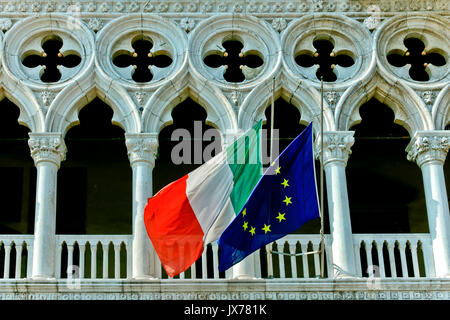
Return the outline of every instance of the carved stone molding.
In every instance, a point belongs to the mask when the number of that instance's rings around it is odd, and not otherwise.
[[[437,161],[443,164],[445,161],[447,153],[450,148],[450,131],[419,131],[415,133],[414,137],[408,145],[405,151],[408,153],[407,158],[408,160],[416,162],[420,167],[426,163],[432,161]]]
[[[448,10],[448,2],[444,0],[427,0],[423,1],[415,0],[388,0],[380,1],[375,5],[372,0],[342,0],[338,1],[306,0],[298,1],[292,0],[281,3],[273,0],[243,1],[218,1],[202,0],[197,3],[186,1],[149,1],[145,0],[121,1],[88,0],[68,1],[20,1],[2,0],[0,4],[1,8],[7,13],[31,13],[66,12],[72,11],[82,14],[117,14],[129,12],[140,12],[172,15],[177,14],[192,14],[227,13],[241,13],[248,12],[252,14],[266,14],[281,15],[314,12],[340,12],[348,14],[358,13],[365,16],[371,16],[375,13],[415,11],[443,11]],[[376,6],[376,10],[369,10],[372,6]]]
[[[324,133],[323,145],[324,149],[324,165],[325,165],[331,162],[338,161],[343,162],[345,166],[351,153],[351,148],[355,141],[354,136],[354,131],[329,131]],[[320,159],[321,149],[321,141],[319,137],[315,146],[316,156],[317,159]]]
[[[31,154],[36,166],[41,162],[53,162],[59,169],[61,161],[65,160],[65,157],[67,150],[62,134],[58,133],[29,133],[30,139],[28,140],[28,144],[30,148]]]
[[[131,166],[137,163],[142,162],[148,162],[153,168],[155,165],[155,163],[158,146],[158,133],[140,133],[138,134],[126,134],[126,145]]]

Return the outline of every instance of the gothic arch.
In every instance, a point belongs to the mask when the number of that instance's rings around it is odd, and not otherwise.
[[[29,128],[31,132],[40,132],[44,131],[44,115],[38,104],[36,99],[29,89],[20,85],[17,81],[12,89],[7,82],[3,82],[3,85],[0,89],[0,100],[6,97],[18,107],[20,111],[18,123]]]
[[[434,126],[436,130],[445,130],[446,125],[450,123],[450,84],[447,84],[440,92],[436,98],[432,110],[432,117]]]
[[[142,124],[143,132],[158,132],[167,125],[171,124],[172,120],[171,112],[174,107],[189,97],[202,106],[207,111],[207,124],[214,126],[223,133],[228,130],[237,131],[237,122],[235,114],[229,102],[222,92],[214,86],[212,86],[207,82],[200,83],[187,75],[184,79],[175,83],[171,82],[163,86],[156,90],[145,106],[142,117]]]
[[[395,116],[394,122],[403,126],[409,133],[412,137],[414,132],[420,130],[432,130],[433,126],[431,117],[423,102],[412,89],[403,84],[401,80],[392,81],[383,77],[378,72],[366,83],[359,82],[346,89],[336,106],[335,117],[337,130],[345,131],[361,121],[359,110],[360,106],[374,97],[391,108],[394,112]]]
[[[61,132],[65,134],[68,130],[79,122],[78,115],[80,110],[89,103],[96,97],[98,97],[111,107],[114,113],[112,122],[121,127],[126,133],[136,133],[140,132],[140,125],[138,112],[135,107],[134,103],[127,93],[126,90],[112,82],[107,84],[96,77],[92,77],[82,82],[84,83],[75,82],[70,85],[61,91],[56,97],[49,108],[45,122],[45,130],[51,132]]]
[[[298,108],[301,112],[301,123],[307,124],[314,120],[313,126],[317,133],[320,129],[320,116],[321,96],[319,92],[305,82],[298,82],[290,81],[286,76],[282,75],[277,79],[275,79],[275,88],[274,99],[281,97]],[[273,79],[266,81],[251,91],[248,96],[244,100],[239,112],[239,128],[245,130],[249,128],[257,121],[261,119],[265,119],[264,111],[271,102]],[[324,130],[329,131],[335,130],[335,125],[331,110],[324,100]]]

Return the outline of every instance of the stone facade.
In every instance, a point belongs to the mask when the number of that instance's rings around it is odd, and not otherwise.
[[[370,0],[234,1],[0,1],[1,81],[0,95],[14,102],[20,109],[19,122],[31,129],[29,147],[38,170],[37,199],[42,205],[36,207],[36,222],[31,277],[44,283],[21,281],[6,283],[0,290],[0,299],[207,299],[449,299],[450,251],[450,227],[447,193],[442,169],[449,147],[449,132],[444,129],[450,123],[449,14],[449,3],[445,0],[387,0],[376,2]],[[158,133],[172,121],[171,110],[188,96],[207,111],[207,122],[215,125],[225,137],[232,137],[248,129],[257,121],[265,118],[264,111],[273,96],[282,97],[301,110],[301,124],[312,123],[317,137],[320,130],[321,82],[317,75],[318,65],[305,66],[297,63],[296,58],[303,54],[314,56],[318,52],[312,43],[319,39],[333,44],[331,56],[344,54],[354,60],[351,65],[332,64],[331,71],[336,80],[324,82],[324,163],[327,182],[333,260],[342,275],[354,279],[356,271],[346,187],[345,169],[354,140],[351,127],[360,122],[359,106],[374,97],[391,108],[395,115],[395,122],[405,127],[413,139],[407,150],[409,160],[417,162],[423,173],[429,224],[436,227],[430,232],[438,284],[428,279],[395,283],[399,288],[368,290],[366,280],[351,280],[339,285],[330,280],[324,292],[320,282],[304,287],[295,281],[289,282],[289,290],[281,283],[266,281],[251,283],[257,289],[247,291],[245,283],[232,284],[225,281],[217,283],[218,288],[198,281],[198,293],[182,287],[174,291],[169,282],[159,282],[160,272],[144,227],[142,215],[146,200],[153,193],[151,185]],[[55,278],[55,201],[57,171],[66,151],[64,137],[68,130],[79,122],[78,112],[97,96],[114,111],[113,122],[126,131],[126,145],[133,172],[133,236],[131,242],[133,256],[132,279],[157,279],[157,283],[114,283],[107,289],[96,288],[95,284],[84,283],[81,292],[62,292]],[[226,56],[225,40],[236,40],[242,44],[241,57],[253,54],[263,61],[259,67],[239,66],[244,80],[237,83],[228,81],[224,76],[229,66],[210,67],[203,61],[207,55]],[[404,39],[419,38],[425,46],[422,54],[437,53],[446,59],[445,65],[425,64],[426,81],[418,81],[411,76],[411,65],[395,66],[386,57],[391,54],[410,55]],[[165,55],[172,61],[164,66],[147,60],[152,80],[138,82],[133,78],[137,65],[117,66],[113,61],[120,53],[137,58],[132,43],[138,39],[152,43],[148,58]],[[43,75],[48,72],[46,63],[25,66],[25,59],[31,56],[48,57],[43,45],[49,38],[62,43],[58,58],[74,56],[78,62],[72,65],[61,62],[57,67],[58,80],[43,81]]]

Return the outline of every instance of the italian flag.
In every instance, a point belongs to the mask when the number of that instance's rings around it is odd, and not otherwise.
[[[218,239],[221,234],[241,210],[262,175],[262,167],[260,153],[261,120],[254,127],[245,133],[216,156],[193,171],[163,188],[159,192],[149,199],[144,212],[144,220],[148,234],[161,262],[169,277],[173,277],[186,270],[202,255],[205,245]]]

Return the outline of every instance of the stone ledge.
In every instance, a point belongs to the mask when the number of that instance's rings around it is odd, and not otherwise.
[[[334,280],[322,279],[292,280],[288,279],[222,280],[150,280],[146,281],[128,280],[85,280],[78,282],[63,280],[38,281],[34,280],[0,280],[0,300],[450,300],[450,279],[378,279],[374,281],[370,279],[356,278],[352,279],[338,279]]]

